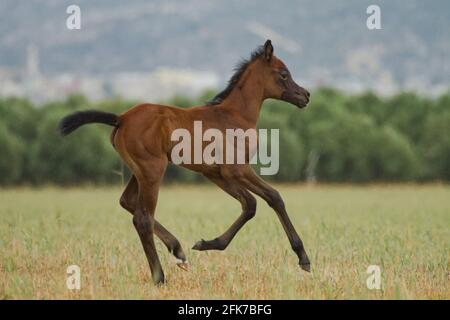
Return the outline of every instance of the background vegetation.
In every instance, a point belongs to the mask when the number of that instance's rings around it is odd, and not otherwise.
[[[282,182],[292,182],[310,180],[329,182],[450,181],[450,92],[435,99],[420,96],[410,93],[403,93],[387,98],[380,97],[370,92],[352,96],[329,88],[323,88],[313,93],[311,102],[308,108],[300,110],[286,103],[272,100],[266,102],[258,125],[262,128],[280,128],[280,172],[275,176],[266,178]],[[0,98],[0,185],[41,184],[53,184],[64,185],[89,183],[100,184],[120,183],[123,169],[118,156],[110,145],[109,138],[110,128],[102,126],[88,126],[64,139],[57,134],[57,122],[65,115],[76,110],[92,108],[119,113],[131,108],[137,102],[113,99],[93,104],[81,96],[70,96],[65,100],[37,106],[32,105],[28,100],[17,98]],[[202,180],[202,176],[171,165],[166,176],[167,181],[193,182]],[[175,97],[166,103],[184,107],[202,104],[212,96],[214,92],[207,92],[197,99]]]

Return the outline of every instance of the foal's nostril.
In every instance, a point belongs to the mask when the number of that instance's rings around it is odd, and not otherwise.
[[[305,91],[306,95],[309,99],[310,95],[310,92],[306,90]]]

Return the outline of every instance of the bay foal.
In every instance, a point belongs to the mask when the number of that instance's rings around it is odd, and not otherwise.
[[[207,105],[183,109],[175,107],[153,104],[141,104],[120,115],[92,110],[77,112],[66,117],[60,122],[60,130],[63,135],[67,135],[82,125],[89,123],[102,123],[115,126],[111,136],[112,144],[133,174],[120,200],[120,204],[133,215],[133,222],[142,243],[151,270],[153,281],[157,284],[164,282],[164,276],[154,243],[154,234],[160,238],[177,260],[180,267],[186,268],[186,256],[178,240],[154,218],[160,184],[171,156],[171,151],[174,145],[170,135],[175,129],[183,128],[192,133],[194,121],[202,121],[203,129],[214,128],[224,132],[228,128],[255,129],[263,101],[268,98],[283,100],[302,108],[309,102],[309,92],[295,83],[285,64],[273,54],[273,47],[269,39],[265,44],[252,53],[251,58],[241,63],[230,80],[226,89],[221,92]],[[181,164],[186,168],[201,173],[231,196],[238,200],[242,207],[242,212],[235,222],[221,235],[210,241],[200,240],[192,248],[196,250],[224,250],[247,221],[254,217],[256,210],[256,200],[252,193],[261,197],[274,209],[286,233],[292,248],[298,257],[300,268],[310,271],[310,263],[302,242],[287,214],[284,203],[279,193],[255,174],[249,163],[242,164]]]

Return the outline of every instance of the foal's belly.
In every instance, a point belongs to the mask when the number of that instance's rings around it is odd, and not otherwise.
[[[220,175],[220,165],[216,164],[206,165],[208,164],[180,164],[179,166],[190,170],[196,172],[201,173],[208,176],[211,175]]]

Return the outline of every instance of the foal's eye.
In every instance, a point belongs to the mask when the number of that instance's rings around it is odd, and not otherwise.
[[[281,73],[280,71],[280,78],[283,80],[287,80],[288,76],[288,73],[286,71],[282,71]]]

